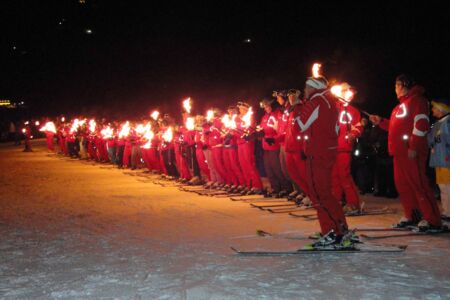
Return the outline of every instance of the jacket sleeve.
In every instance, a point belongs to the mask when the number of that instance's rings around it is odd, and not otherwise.
[[[356,138],[359,138],[362,134],[364,130],[364,128],[360,121],[361,121],[361,116],[358,110],[352,107],[351,109],[351,113],[353,117],[351,124],[351,128],[350,133],[352,135]]]
[[[383,118],[379,124],[378,126],[382,129],[386,131],[390,130],[389,129],[390,120],[388,119]]]
[[[412,114],[413,120],[413,129],[411,133],[411,136],[409,144],[409,148],[412,150],[419,150],[419,145],[423,143],[426,138],[426,135],[430,127],[428,113],[429,115],[428,101],[420,99],[420,101],[415,101],[410,103],[411,105],[410,110]]]

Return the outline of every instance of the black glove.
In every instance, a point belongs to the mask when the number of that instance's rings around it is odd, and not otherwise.
[[[208,146],[207,145],[203,145],[202,148],[202,150],[207,150],[208,148]]]
[[[275,144],[275,138],[266,138],[264,139],[267,144],[271,146],[271,145]]]

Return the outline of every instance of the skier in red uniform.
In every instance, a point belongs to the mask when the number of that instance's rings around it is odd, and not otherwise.
[[[345,195],[345,201],[344,212],[356,212],[360,210],[360,201],[357,188],[351,174],[351,156],[355,140],[363,133],[363,127],[360,121],[361,117],[359,111],[350,105],[351,98],[346,99],[342,98],[337,104],[339,112],[338,120],[339,128],[339,132],[337,148],[337,155],[335,163],[333,167],[332,176],[332,188],[333,194],[338,201],[341,201],[343,195]],[[350,86],[344,82],[341,86],[343,91],[350,91]]]
[[[262,194],[262,183],[256,166],[255,151],[255,142],[251,138],[256,128],[253,116],[249,113],[250,109],[250,105],[243,102],[238,102],[237,104],[240,114],[238,118],[236,118],[236,128],[235,133],[237,137],[239,163],[245,178],[247,189],[242,190],[242,193],[255,194]]]
[[[280,198],[285,197],[289,194],[291,188],[290,185],[290,181],[284,176],[281,165],[280,158],[280,150],[281,146],[279,141],[277,140],[278,132],[277,133],[278,125],[278,121],[282,112],[276,108],[274,111],[272,104],[274,100],[263,99],[260,103],[261,108],[266,112],[262,118],[259,126],[264,135],[262,142],[262,146],[264,151],[264,166],[271,185],[271,196]]]
[[[390,119],[385,119],[375,115],[370,116],[371,122],[383,129],[388,131],[388,144],[389,152],[394,158],[394,179],[405,214],[396,226],[403,227],[417,224],[420,230],[426,231],[431,228],[437,228],[441,227],[440,213],[434,195],[426,176],[426,166],[428,151],[426,136],[429,129],[429,106],[424,94],[424,88],[418,85],[408,76],[403,74],[396,77],[395,92],[400,103],[393,110]]]
[[[338,129],[337,125],[338,121],[338,114],[336,104],[337,99],[333,96],[327,86],[328,84],[325,78],[310,78],[306,81],[305,88],[305,103],[300,107],[300,111],[295,114],[295,122],[294,126],[298,128],[303,142],[304,149],[302,155],[306,161],[306,178],[308,185],[308,195],[311,199],[316,209],[323,237],[313,244],[308,246],[314,248],[318,247],[345,248],[350,241],[347,237],[348,229],[345,216],[342,207],[333,195],[331,189],[331,183],[332,179],[331,172],[336,156]]]

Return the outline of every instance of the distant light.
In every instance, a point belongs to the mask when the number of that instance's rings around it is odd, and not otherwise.
[[[12,49],[15,50],[18,48],[15,46],[13,46]]]
[[[61,21],[57,24],[62,25],[62,21]]]
[[[409,139],[408,135],[404,134],[406,135],[403,135],[402,139],[403,137],[403,140],[407,141]]]
[[[359,156],[360,153],[358,149],[356,149],[354,153],[355,156]]]
[[[86,29],[85,32],[87,34],[92,34],[93,33],[91,29]]]
[[[244,43],[250,43],[253,41],[249,38],[246,38],[244,41]]]

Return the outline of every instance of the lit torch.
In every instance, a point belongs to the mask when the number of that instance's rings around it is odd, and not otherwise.
[[[155,111],[152,112],[151,116],[156,122],[158,118],[160,113],[159,112],[155,110]]]
[[[171,142],[173,138],[173,132],[171,127],[170,127],[163,133],[162,137],[165,142]]]
[[[210,122],[214,117],[214,111],[210,109],[210,111],[209,109],[206,113],[206,121]]]
[[[352,100],[354,96],[354,92],[351,89],[350,85],[346,84],[348,83],[344,83],[340,85],[335,85],[330,89],[331,93],[335,95],[339,99],[343,102],[348,105],[348,103]]]
[[[35,126],[39,126],[40,124],[39,120],[38,122],[37,120],[35,123]]]
[[[319,63],[314,63],[312,69],[312,73],[314,78],[318,78],[323,76],[320,74],[320,70],[322,65]]]
[[[247,128],[250,127],[251,123],[251,119],[253,114],[252,107],[249,107],[249,108],[246,114],[242,117],[243,127]]]
[[[56,133],[56,128],[54,123],[50,121],[50,122],[45,123],[45,125],[38,130],[40,131],[44,131]]]
[[[114,130],[109,126],[107,126],[107,127],[101,130],[101,135],[102,135],[104,139],[108,139],[113,137]]]
[[[96,121],[93,119],[92,118],[89,122],[89,131],[92,133],[94,133],[96,129]]]
[[[144,132],[143,138],[147,141],[143,146],[140,146],[145,149],[147,149],[151,148],[151,142],[154,137],[154,134],[152,130],[151,132],[151,127],[149,123],[148,126],[144,127],[146,128],[145,134]]]
[[[186,121],[185,125],[187,129],[191,131],[192,130],[194,130],[195,126],[194,118],[190,117],[189,116],[186,120]]]
[[[183,102],[183,107],[188,114],[190,114],[192,106],[191,108],[191,99],[190,97],[186,99]]]
[[[222,118],[221,120],[225,127],[228,128],[234,129],[236,128],[236,124],[235,120],[237,116],[236,114],[232,115],[230,119],[230,116],[227,114],[225,114]]]
[[[129,121],[126,121],[122,126],[122,127],[119,133],[119,138],[127,137],[130,133]]]

